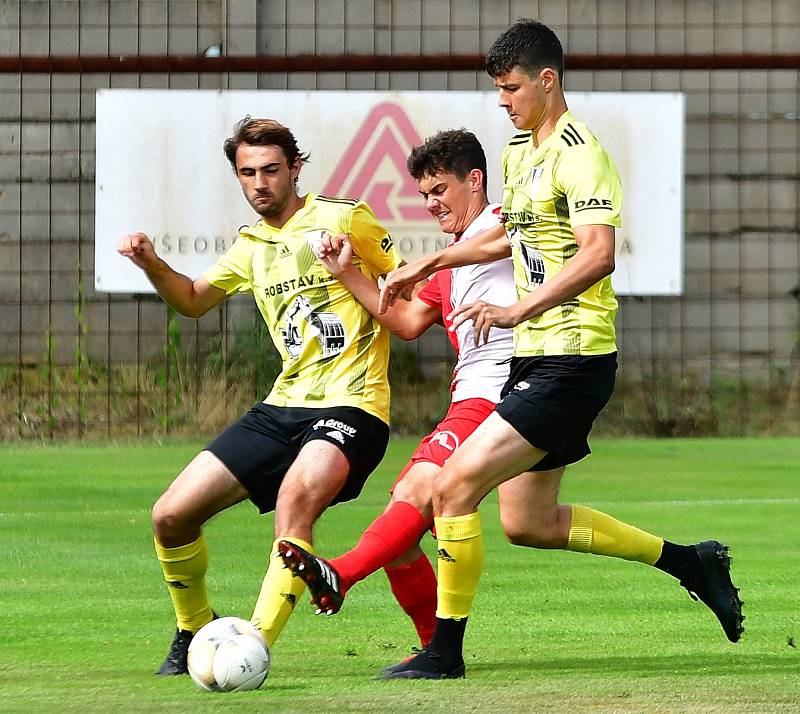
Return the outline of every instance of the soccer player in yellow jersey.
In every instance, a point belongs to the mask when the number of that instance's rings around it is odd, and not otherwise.
[[[520,545],[588,552],[642,562],[671,574],[714,612],[730,641],[738,641],[742,631],[741,601],[730,579],[728,548],[713,540],[686,546],[673,544],[587,507],[558,504],[558,493],[565,466],[589,454],[587,439],[593,422],[612,394],[617,363],[614,320],[618,305],[609,279],[614,267],[614,229],[620,225],[622,188],[615,166],[591,131],[568,112],[562,89],[563,51],[557,36],[543,24],[523,18],[500,35],[486,56],[486,67],[499,92],[499,103],[520,133],[512,138],[503,155],[505,225],[423,258],[390,274],[382,291],[380,309],[386,309],[403,287],[437,270],[513,256],[518,302],[505,308],[480,301],[452,311],[453,329],[470,319],[476,338],[488,339],[491,328],[514,328],[514,357],[500,403],[446,463],[434,482],[433,507],[438,547],[438,582],[436,630],[428,649],[392,669],[385,678],[463,678],[462,641],[483,565],[483,548],[478,505],[491,490],[498,486],[502,524],[509,540]]]
[[[156,549],[176,614],[177,628],[171,647],[157,674],[170,675],[186,673],[186,654],[194,632],[215,617],[204,585],[208,556],[201,526],[215,514],[248,498],[263,512],[275,511],[275,537],[311,549],[313,524],[329,505],[355,498],[383,456],[388,441],[389,389],[387,377],[389,334],[317,260],[312,250],[325,234],[347,234],[352,243],[356,268],[372,282],[402,263],[390,237],[364,203],[309,194],[298,196],[296,183],[304,160],[291,131],[273,120],[244,118],[223,146],[247,201],[261,218],[254,225],[241,228],[233,246],[197,281],[176,272],[155,254],[152,242],[142,232],[124,236],[117,251],[143,269],[163,299],[181,314],[197,318],[232,294],[251,291],[284,363],[268,396],[218,437],[190,462],[153,506],[152,519]],[[272,646],[305,586],[284,567],[274,548],[252,618]]]

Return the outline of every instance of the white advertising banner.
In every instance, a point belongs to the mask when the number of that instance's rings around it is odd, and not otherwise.
[[[446,244],[447,240],[427,211],[404,164],[410,149],[438,130],[464,127],[476,133],[487,154],[489,200],[501,201],[500,155],[507,141],[517,132],[497,104],[496,92],[432,91],[311,91],[100,90],[97,94],[96,125],[96,217],[95,286],[99,291],[133,293],[154,292],[143,273],[115,251],[123,234],[141,230],[153,239],[158,254],[178,271],[196,278],[232,244],[239,226],[258,219],[246,203],[221,147],[236,121],[247,115],[275,119],[292,129],[301,151],[310,152],[310,162],[302,168],[299,190],[367,201],[408,261]],[[567,103],[577,119],[586,123],[609,151],[622,177],[624,194],[623,227],[617,234],[617,256],[614,286],[621,295],[676,295],[682,292],[684,99],[680,93],[567,93]]]

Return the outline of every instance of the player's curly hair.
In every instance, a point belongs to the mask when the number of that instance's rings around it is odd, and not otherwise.
[[[413,148],[407,160],[407,167],[410,174],[414,179],[418,180],[425,176],[432,176],[439,173],[448,173],[454,175],[463,181],[472,169],[481,169],[483,176],[483,187],[486,191],[487,160],[481,144],[473,133],[462,128],[439,132],[429,137],[420,145]]]
[[[254,119],[249,114],[234,125],[232,136],[226,139],[223,145],[223,152],[236,172],[236,151],[241,144],[260,146],[273,145],[281,147],[287,160],[287,164],[291,167],[298,157],[303,163],[308,162],[310,154],[300,152],[295,137],[289,129],[278,122],[270,119]]]
[[[550,68],[558,73],[559,82],[563,82],[564,60],[563,48],[559,39],[553,30],[540,22],[527,18],[520,18],[497,38],[489,50],[485,58],[485,67],[488,74],[494,78],[518,68],[533,78],[544,68]]]

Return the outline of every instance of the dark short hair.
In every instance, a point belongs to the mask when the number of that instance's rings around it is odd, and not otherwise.
[[[439,173],[448,173],[454,175],[463,181],[472,169],[480,169],[483,174],[483,188],[486,189],[487,162],[483,148],[474,134],[462,128],[439,132],[428,138],[420,145],[413,148],[407,160],[407,167],[410,174],[414,179],[418,180],[425,176],[432,176]]]
[[[281,148],[287,160],[287,165],[292,166],[298,157],[304,164],[309,158],[309,153],[304,154],[300,152],[295,137],[289,129],[276,121],[269,119],[254,119],[247,115],[235,124],[233,130],[233,135],[225,140],[223,147],[224,154],[236,172],[236,151],[241,144],[260,146],[275,145]]]
[[[507,73],[517,67],[533,78],[544,68],[550,68],[558,73],[559,81],[563,82],[564,58],[563,48],[559,39],[552,29],[537,21],[527,18],[521,18],[502,33],[495,41],[485,57],[485,67],[488,74],[494,78]]]

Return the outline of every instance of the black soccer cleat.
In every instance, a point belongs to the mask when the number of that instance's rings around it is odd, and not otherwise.
[[[407,657],[399,662],[394,663],[385,667],[380,671],[383,673],[390,673],[401,670],[405,665],[417,655],[424,651],[423,649],[416,647],[411,647],[412,654]]]
[[[731,560],[728,547],[716,541],[705,541],[694,546],[702,566],[702,573],[684,577],[680,582],[694,600],[699,600],[708,606],[718,619],[728,639],[732,642],[738,642],[744,630],[743,624],[742,603],[739,597],[739,590],[733,585],[730,575]]]
[[[302,578],[311,593],[311,603],[317,606],[316,614],[333,615],[341,609],[344,599],[344,593],[341,588],[338,574],[328,562],[310,553],[301,547],[288,541],[280,540],[278,544],[278,553],[287,567],[292,571],[293,576]]]
[[[187,660],[188,650],[195,633],[187,630],[176,629],[176,631],[168,653],[156,674],[160,676],[172,676],[188,674],[188,669]],[[217,613],[212,610],[212,620],[219,619]]]
[[[188,649],[194,635],[191,631],[176,629],[174,637],[167,655],[156,674],[160,676],[172,676],[188,674],[187,657]]]
[[[453,663],[447,662],[444,658],[428,649],[424,649],[414,656],[384,669],[382,673],[375,678],[379,680],[406,679],[429,679],[433,680],[450,679],[465,679],[465,667],[462,659]]]

